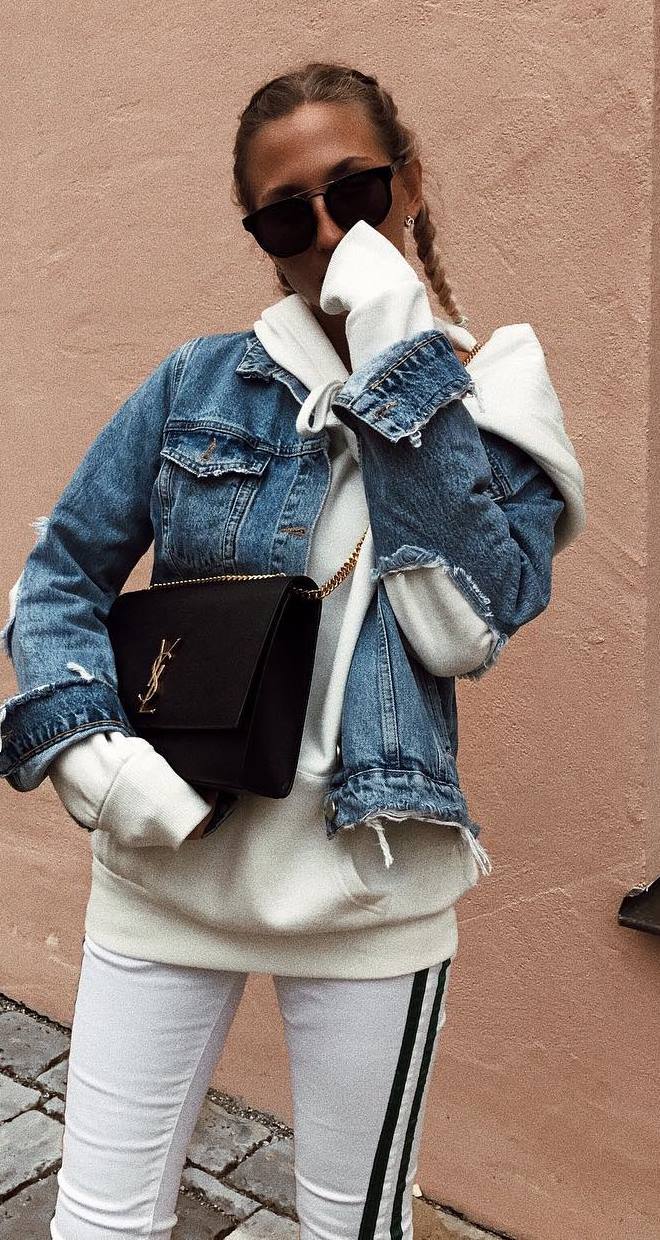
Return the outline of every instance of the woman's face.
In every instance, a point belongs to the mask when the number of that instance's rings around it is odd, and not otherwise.
[[[363,168],[374,167],[391,162],[390,157],[380,144],[364,109],[360,105],[341,103],[305,103],[286,117],[267,122],[251,139],[249,158],[253,210],[304,189],[313,189],[335,178]],[[321,195],[310,200],[317,220],[316,237],[306,251],[289,258],[270,259],[282,272],[293,289],[313,307],[318,307],[321,287],[332,253],[345,233],[329,216]],[[394,175],[392,182],[392,207],[377,229],[405,255],[405,215],[416,215],[421,205],[421,165],[415,159]]]

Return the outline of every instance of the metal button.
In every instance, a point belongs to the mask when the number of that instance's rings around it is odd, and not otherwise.
[[[339,761],[341,758],[341,748],[340,744],[336,744],[336,759]]]
[[[336,803],[332,798],[328,803],[328,817],[333,820],[336,816]]]

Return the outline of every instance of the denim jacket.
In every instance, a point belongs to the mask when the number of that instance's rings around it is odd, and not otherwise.
[[[3,632],[20,690],[0,708],[0,772],[18,792],[36,788],[56,754],[79,738],[98,731],[133,732],[119,699],[113,655],[104,623],[110,606],[139,558],[154,544],[151,582],[234,571],[304,573],[313,529],[328,487],[330,471],[326,434],[303,440],[295,431],[296,416],[309,389],[271,358],[252,330],[196,338],[175,349],[122,405],[95,440],[60,497],[27,560],[19,585],[15,615]],[[476,425],[462,400],[474,384],[441,330],[427,330],[387,348],[352,374],[336,394],[332,410],[356,433],[374,543],[376,588],[355,648],[345,692],[337,761],[324,804],[327,834],[380,815],[462,823],[476,836],[457,772],[458,729],[454,677],[435,677],[414,657],[397,623],[382,580],[387,573],[421,565],[442,565],[497,638],[487,667],[515,631],[549,604],[555,526],[565,503],[551,478],[516,444]],[[225,795],[227,814],[236,797]]]

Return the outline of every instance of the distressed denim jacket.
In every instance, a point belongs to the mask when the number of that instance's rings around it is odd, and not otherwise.
[[[154,541],[152,582],[234,571],[305,573],[311,536],[330,481],[327,433],[303,440],[295,431],[296,416],[309,389],[270,357],[252,330],[196,338],[175,349],[125,402],[95,440],[60,497],[24,566],[14,616],[3,632],[20,690],[0,708],[0,773],[19,792],[37,787],[57,753],[83,736],[113,729],[133,733],[118,696],[114,660],[105,625],[106,614],[135,564]],[[565,504],[560,492],[532,458],[507,439],[477,427],[461,399],[474,385],[441,330],[426,330],[383,351],[352,374],[336,394],[332,410],[356,433],[374,543],[376,588],[355,648],[345,691],[337,762],[324,803],[327,833],[380,816],[460,822],[477,836],[457,773],[458,729],[454,678],[435,677],[414,657],[395,619],[382,578],[391,571],[442,564],[495,636],[488,662],[468,675],[481,676],[511,635],[545,608],[550,596],[555,524]],[[237,798],[225,795],[226,814]]]

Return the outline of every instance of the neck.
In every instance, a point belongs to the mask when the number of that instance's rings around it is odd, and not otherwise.
[[[345,328],[347,312],[330,315],[326,313],[318,306],[311,306],[312,312],[328,337],[330,341],[349,373],[352,371],[352,366]]]

